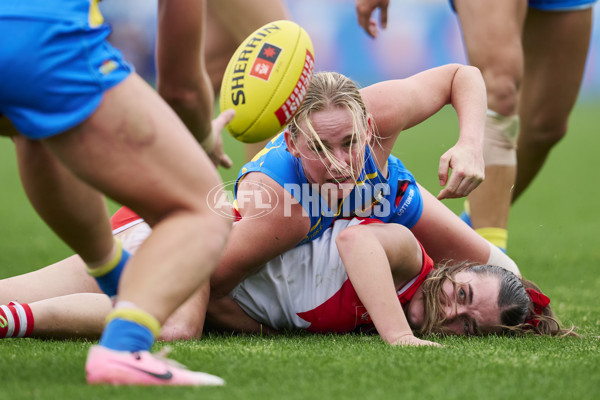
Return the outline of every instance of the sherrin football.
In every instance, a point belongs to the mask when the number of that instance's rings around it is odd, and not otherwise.
[[[282,20],[269,23],[256,30],[239,46],[229,62],[222,81],[220,96],[220,110],[232,109],[236,110],[236,115],[226,128],[232,136],[243,142],[253,143],[268,139],[281,131],[291,119],[304,99],[314,71],[314,53],[311,39],[304,29],[292,21]]]

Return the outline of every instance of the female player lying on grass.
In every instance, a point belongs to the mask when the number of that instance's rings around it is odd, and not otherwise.
[[[267,263],[258,272],[242,281],[227,298],[208,304],[207,325],[218,330],[250,332],[269,332],[273,330],[302,329],[315,333],[334,332],[342,333],[375,328],[385,341],[394,345],[437,345],[432,342],[417,338],[413,334],[444,333],[462,335],[480,335],[505,332],[529,332],[552,335],[570,333],[562,328],[554,318],[546,297],[529,282],[500,267],[465,263],[433,267],[433,262],[409,230],[400,224],[383,224],[376,220],[340,219],[318,239],[290,250]],[[0,281],[0,305],[12,300],[21,301],[0,307],[0,337],[19,337],[30,336],[43,338],[96,337],[101,333],[105,318],[110,310],[110,299],[101,293],[94,280],[86,274],[80,259],[74,256],[40,270]],[[200,337],[205,317],[190,299],[163,328],[162,339],[172,339]],[[150,227],[124,207],[113,218],[113,227],[127,249],[134,251],[150,232]],[[182,327],[172,322],[186,320],[186,326]],[[176,317],[185,312],[185,319]]]

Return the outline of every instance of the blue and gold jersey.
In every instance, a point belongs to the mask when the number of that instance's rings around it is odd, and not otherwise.
[[[384,176],[378,168],[368,147],[365,153],[365,165],[352,192],[339,203],[337,210],[331,210],[320,194],[319,186],[308,182],[299,159],[294,156],[288,151],[283,132],[270,141],[267,146],[242,168],[236,182],[235,190],[237,199],[239,182],[249,172],[262,172],[277,182],[301,204],[310,218],[311,226],[309,233],[298,245],[306,243],[318,238],[337,218],[351,218],[355,217],[376,218],[383,222],[399,223],[411,229],[421,216],[423,205],[422,198],[413,176],[396,157],[390,155],[388,159],[388,177]]]

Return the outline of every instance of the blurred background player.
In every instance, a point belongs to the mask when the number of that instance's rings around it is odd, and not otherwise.
[[[209,210],[204,199],[209,190],[220,184],[218,174],[183,123],[161,98],[141,79],[106,40],[110,32],[94,0],[49,1],[33,0],[26,3],[14,0],[0,2],[0,34],[6,37],[22,32],[18,39],[7,41],[0,56],[0,72],[6,81],[0,88],[0,114],[11,122],[19,133],[13,136],[24,188],[37,213],[86,263],[89,274],[95,277],[104,292],[117,298],[99,345],[91,348],[86,364],[87,382],[92,383],[171,385],[223,384],[221,378],[180,368],[150,354],[149,350],[168,316],[207,280],[220,257],[231,227],[231,220]],[[108,212],[101,192],[137,211],[153,228],[153,233],[132,259],[112,236]],[[216,118],[212,129],[219,132],[232,116],[230,112]],[[199,21],[204,17],[204,7],[198,7]],[[211,125],[204,124],[205,136],[210,133]],[[203,113],[210,122],[211,112]],[[213,103],[205,103],[207,111]]]
[[[531,183],[543,165],[551,149],[566,134],[569,116],[575,104],[582,80],[590,42],[592,23],[592,7],[597,0],[517,0],[505,1],[483,0],[451,0],[451,4],[459,17],[469,62],[481,70],[486,83],[488,102],[488,111],[484,144],[485,181],[469,195],[466,210],[461,217],[484,237],[502,249],[507,249],[507,227],[510,206]],[[377,37],[377,22],[371,18],[373,11],[379,9],[381,27],[386,28],[389,0],[356,0],[356,7],[360,24],[371,37]]]
[[[566,134],[569,116],[576,102],[583,76],[590,40],[592,24],[592,7],[596,0],[556,0],[552,1],[534,0],[526,1],[454,0],[453,5],[460,21],[469,62],[481,70],[486,83],[489,107],[484,145],[484,158],[486,162],[486,181],[468,197],[471,224],[478,232],[498,246],[505,249],[507,244],[507,225],[510,206],[529,186],[542,167],[553,146]]]
[[[214,131],[212,136],[206,136],[212,115],[213,107],[207,108],[206,104],[213,104],[220,90],[221,81],[229,60],[239,45],[255,30],[271,21],[289,19],[283,0],[223,0],[207,2],[207,16],[205,25],[201,22],[203,2],[193,0],[182,0],[176,1],[158,0],[158,35],[156,52],[157,70],[157,88],[159,93],[176,112],[199,141],[217,166],[230,167],[233,163],[223,151],[221,133]],[[245,144],[247,160],[264,147],[264,143]]]

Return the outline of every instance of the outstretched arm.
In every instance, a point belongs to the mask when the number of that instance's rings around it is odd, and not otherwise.
[[[396,224],[372,224],[353,226],[345,229],[336,237],[336,242],[340,255],[352,284],[361,301],[366,308],[378,332],[383,340],[393,345],[439,345],[436,343],[427,341],[416,338],[413,334],[396,293],[396,286],[410,279],[419,273],[422,263],[422,255],[421,250],[414,236],[403,226]]]
[[[377,134],[381,140],[381,146],[375,145],[374,152],[377,162],[383,166],[393,147],[400,132],[418,124],[435,114],[445,105],[450,104],[455,108],[459,123],[459,138],[455,146],[442,155],[438,172],[440,185],[447,185],[438,195],[438,199],[461,197],[466,196],[482,182],[484,176],[483,149],[483,134],[487,104],[485,86],[481,73],[477,68],[458,64],[449,64],[439,67],[430,69],[405,79],[381,82],[361,90],[367,109],[372,115]]]

